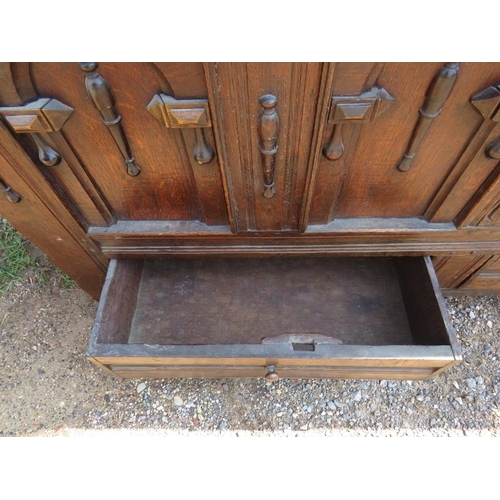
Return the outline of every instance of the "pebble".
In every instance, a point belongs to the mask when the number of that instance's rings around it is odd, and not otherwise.
[[[425,398],[424,395],[420,394],[416,396],[416,400],[420,402],[423,402]]]
[[[330,410],[332,410],[336,409],[336,406],[334,402],[332,401],[328,401],[327,405]]]
[[[341,408],[345,405],[344,404],[337,400],[334,400],[334,404],[337,408]]]
[[[457,381],[455,380],[454,379],[452,383],[453,385],[456,389],[460,389],[460,387]]]
[[[491,320],[488,320],[487,323],[488,328],[492,328],[493,326],[493,324]]]
[[[475,313],[472,311],[470,311],[469,316],[471,319],[475,319],[476,317]]]
[[[387,380],[381,380],[380,382],[380,386],[382,387],[386,387],[388,383]]]
[[[140,393],[145,390],[146,386],[146,384],[144,383],[139,383],[137,386],[137,392]]]
[[[227,429],[227,423],[225,422],[221,422],[218,428],[220,429],[218,430],[223,430]]]
[[[175,406],[182,406],[184,403],[181,397],[176,395],[177,396],[174,396],[173,402]]]
[[[477,383],[475,379],[473,378],[468,378],[464,380],[465,383],[469,389],[474,389],[477,387]]]
[[[361,391],[357,391],[353,397],[353,400],[357,402],[359,402],[360,401],[362,396]]]

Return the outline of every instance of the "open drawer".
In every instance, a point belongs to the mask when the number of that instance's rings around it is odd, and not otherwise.
[[[111,261],[88,350],[89,359],[114,374],[123,377],[266,377],[269,381],[281,378],[348,378],[425,379],[461,361],[460,350],[448,316],[430,258],[426,257],[378,258],[323,258],[212,259],[184,260],[169,259],[117,260]]]

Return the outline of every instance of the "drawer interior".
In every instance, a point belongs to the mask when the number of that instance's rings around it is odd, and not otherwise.
[[[349,346],[444,346],[445,350],[425,351],[427,355],[454,361],[459,358],[459,350],[429,258],[422,257],[384,258],[302,258],[231,259],[157,259],[112,261],[89,347],[89,356],[133,360],[134,352],[141,358],[176,358],[175,353],[194,362],[198,356],[230,357],[236,365],[238,357],[259,359],[259,363],[275,362],[279,358],[319,359],[340,358]],[[196,351],[197,346],[212,346],[214,350]],[[363,352],[359,357],[368,358],[373,354],[369,350]],[[127,346],[130,351],[117,350],[115,346]],[[228,346],[237,346],[241,351],[230,350]],[[373,356],[385,355],[380,349]],[[399,353],[390,351],[393,358],[397,358]]]

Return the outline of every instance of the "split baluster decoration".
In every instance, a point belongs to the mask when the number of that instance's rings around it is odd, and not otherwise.
[[[404,172],[408,171],[412,166],[421,144],[428,133],[434,120],[440,115],[444,104],[450,95],[455,84],[458,75],[459,69],[458,63],[446,63],[437,73],[427,92],[424,104],[420,110],[418,120],[415,126],[410,140],[403,157],[397,167],[399,171]]]
[[[126,167],[126,171],[129,176],[138,176],[141,170],[136,163],[127,139],[122,123],[122,118],[117,109],[116,101],[111,88],[106,80],[100,75],[99,70],[98,63],[92,62],[84,62],[79,64],[80,69],[85,72],[85,84],[87,92],[94,106],[100,113],[102,123],[106,126],[119,149]]]
[[[259,145],[262,161],[262,167],[264,179],[264,187],[263,196],[268,199],[273,198],[276,194],[274,178],[276,156],[278,149],[279,121],[279,117],[276,111],[276,106],[278,101],[277,97],[271,94],[266,94],[259,97],[259,102],[262,108],[260,115],[258,128],[259,140]]]

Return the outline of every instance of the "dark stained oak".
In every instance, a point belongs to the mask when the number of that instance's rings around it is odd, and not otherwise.
[[[102,329],[93,335],[88,358],[117,376],[255,376],[272,378],[309,376],[423,379],[461,360],[438,289],[450,294],[500,292],[500,63],[318,63],[192,63],[34,63],[0,63],[0,212],[95,298],[100,294],[108,267],[108,278],[98,316]]]

